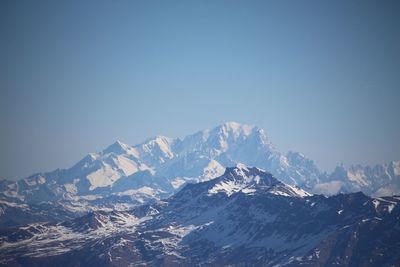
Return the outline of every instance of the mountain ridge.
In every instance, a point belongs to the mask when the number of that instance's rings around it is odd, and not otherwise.
[[[5,230],[0,230],[0,266],[16,265],[31,266],[43,265],[74,266],[78,264],[89,266],[126,266],[130,264],[152,266],[246,266],[250,265],[265,266],[330,266],[334,265],[347,266],[388,266],[400,263],[400,259],[398,239],[400,235],[400,211],[399,207],[400,197],[371,198],[362,193],[341,194],[329,197],[320,195],[284,194],[276,194],[273,190],[279,188],[289,190],[293,187],[278,180],[269,173],[259,169],[240,164],[235,167],[227,168],[223,175],[215,179],[194,184],[187,184],[176,194],[166,199],[143,205],[124,211],[94,211],[81,217],[56,223],[34,224],[23,227]],[[213,190],[216,186],[229,181],[234,181],[241,185],[240,190],[228,191]],[[255,192],[243,190],[254,187]]]
[[[330,195],[342,192],[352,192],[361,191],[374,196],[399,194],[400,190],[400,161],[378,167],[339,168],[329,175],[321,172],[313,161],[298,152],[289,152],[285,155],[278,151],[268,138],[264,130],[254,125],[244,125],[229,121],[212,129],[200,131],[182,138],[170,138],[160,135],[132,147],[118,140],[98,153],[90,153],[68,169],[60,169],[50,172],[36,174],[17,181],[0,180],[0,200],[20,205],[36,205],[40,203],[53,202],[69,211],[74,211],[81,214],[91,210],[128,209],[141,204],[167,197],[175,193],[187,183],[194,183],[210,180],[223,174],[226,167],[232,167],[240,163],[266,170],[285,183],[302,188],[309,192]],[[0,216],[9,219],[8,225],[20,220],[13,215],[31,209],[12,210],[8,204]],[[65,216],[71,216],[68,211]]]

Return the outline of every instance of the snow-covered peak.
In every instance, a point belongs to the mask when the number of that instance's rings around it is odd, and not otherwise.
[[[225,193],[228,197],[238,192],[241,192],[247,194],[255,194],[262,193],[260,194],[268,193],[276,195],[295,197],[303,197],[311,195],[303,190],[295,186],[287,185],[279,181],[269,173],[254,167],[249,167],[240,163],[235,167],[226,169],[224,175],[214,180],[212,187],[208,189],[208,195],[211,195],[219,193]]]
[[[166,159],[170,159],[174,157],[175,155],[173,150],[171,146],[175,141],[175,139],[163,136],[157,136],[155,137],[150,139],[140,145],[136,146],[136,148],[140,150],[140,154],[145,157],[150,158],[160,163],[164,163]]]
[[[334,172],[330,174],[327,180],[330,181],[341,182],[342,192],[350,192],[361,191],[367,194],[375,196],[384,196],[397,194],[400,190],[399,182],[400,170],[400,163],[395,161],[382,164],[377,164],[373,166],[359,164],[347,166],[341,165],[335,168]]]
[[[179,148],[183,152],[190,152],[194,150],[198,150],[212,155],[209,156],[216,156],[228,151],[237,150],[239,147],[243,152],[248,148],[254,149],[257,147],[261,147],[269,149],[270,142],[269,142],[265,133],[263,130],[253,125],[241,124],[234,122],[228,122],[208,130],[204,130],[188,136],[181,140]]]
[[[226,168],[224,175],[217,179],[225,181],[233,181],[236,183],[246,184],[247,185],[255,183],[256,184],[266,184],[270,186],[281,182],[276,179],[270,173],[255,167],[250,167],[242,163],[238,163],[235,167]]]
[[[252,130],[256,128],[257,127],[253,125],[241,124],[240,124],[236,122],[227,122],[223,124],[219,127],[226,129],[226,130],[231,132],[236,133],[240,132],[246,135],[250,135],[252,131]]]
[[[137,156],[137,153],[133,148],[126,144],[118,140],[103,150],[103,154],[106,154],[113,153],[117,155],[126,154],[131,154]]]
[[[95,153],[89,153],[82,159],[71,168],[71,169],[80,170],[87,168],[90,166],[100,157],[99,154]]]
[[[170,148],[171,145],[174,141],[174,139],[172,138],[160,135],[152,139],[150,142],[153,142],[159,146],[165,152],[172,150]]]
[[[239,129],[241,126],[241,124],[234,121],[229,121],[222,124],[225,127],[235,129]]]
[[[242,163],[237,163],[235,167],[236,170],[246,171],[247,172],[249,171],[249,167],[246,165]]]
[[[231,135],[236,138],[240,136],[249,136],[256,131],[260,131],[260,129],[263,133],[262,129],[259,128],[253,125],[244,124],[240,124],[236,122],[227,122],[213,129],[212,132],[215,132],[226,136],[227,137]]]
[[[156,147],[157,147],[163,152],[168,155],[172,155],[173,153],[170,146],[173,143],[174,139],[168,137],[162,136],[157,136],[147,141],[148,142],[143,146],[149,149]]]

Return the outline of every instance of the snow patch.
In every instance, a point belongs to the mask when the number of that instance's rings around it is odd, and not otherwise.
[[[155,188],[154,190],[153,188],[146,186],[145,186],[138,189],[133,189],[127,190],[122,192],[114,193],[114,195],[122,196],[126,196],[140,194],[144,194],[150,196],[155,196],[156,194]]]
[[[220,176],[224,174],[225,170],[225,169],[220,163],[215,160],[211,160],[209,164],[205,168],[203,174],[202,181],[207,181],[215,178]]]
[[[396,205],[397,204],[393,204],[393,203],[389,205],[388,206],[388,212],[391,213],[394,208]]]
[[[208,195],[216,194],[217,193],[222,192],[226,194],[228,196],[230,196],[235,193],[238,192],[244,188],[244,185],[239,183],[240,184],[233,182],[235,181],[227,181],[216,184],[215,186],[208,190]]]
[[[186,182],[187,181],[182,178],[179,177],[177,178],[172,181],[171,180],[171,185],[172,185],[174,189],[178,189],[183,185],[186,183]]]
[[[91,185],[89,189],[89,190],[93,190],[99,187],[104,187],[112,185],[117,179],[121,177],[121,174],[120,174],[116,171],[108,164],[104,163],[104,166],[96,171],[90,174],[86,177],[89,181]]]
[[[380,204],[380,202],[376,199],[375,198],[372,202],[372,203],[374,206],[376,210]]]
[[[369,184],[367,180],[369,178],[367,178],[362,170],[357,170],[355,171],[347,171],[347,177],[348,177],[350,181],[354,182],[360,186],[368,186]]]

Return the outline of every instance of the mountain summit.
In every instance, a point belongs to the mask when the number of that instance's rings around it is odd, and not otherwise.
[[[29,217],[40,218],[40,208],[34,210],[31,205],[43,205],[43,203],[58,203],[61,209],[67,211],[66,216],[72,213],[82,214],[88,210],[125,210],[140,204],[170,196],[188,183],[197,183],[211,180],[224,174],[226,168],[242,164],[266,170],[281,181],[291,186],[299,187],[312,193],[336,194],[340,192],[362,191],[371,195],[395,194],[400,192],[400,163],[396,162],[371,168],[358,166],[347,169],[339,166],[332,175],[322,174],[312,160],[297,152],[290,152],[285,155],[278,151],[268,138],[264,130],[257,126],[228,122],[211,129],[200,131],[182,138],[171,138],[163,136],[157,136],[137,145],[132,146],[117,141],[100,152],[89,154],[71,168],[33,175],[18,181],[0,180],[0,198],[3,212],[0,216],[0,225],[18,225],[29,222]],[[236,189],[235,182],[228,182]],[[247,187],[243,190],[253,190]],[[294,193],[289,190],[287,194]]]
[[[186,185],[176,194],[167,199],[125,211],[96,211],[75,219],[57,223],[33,224],[0,232],[0,266],[125,266],[129,265],[144,266],[328,266],[397,266],[400,261],[399,245],[400,231],[398,198],[392,197],[373,199],[361,193],[343,194],[331,197],[311,195],[296,187],[285,184],[263,170],[239,164],[235,167],[227,168],[223,175],[212,180]]]
[[[279,181],[270,174],[260,169],[253,167],[253,169],[242,164],[237,164],[237,166],[232,168],[227,168],[224,174],[220,177],[211,181],[212,187],[208,190],[208,194],[225,193],[228,197],[235,193],[240,192],[248,194],[263,194],[267,193],[284,196],[301,197],[310,196],[310,194],[298,187],[285,184]]]

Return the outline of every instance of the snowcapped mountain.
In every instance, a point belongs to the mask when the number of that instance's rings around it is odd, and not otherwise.
[[[295,186],[284,184],[273,177],[272,174],[265,172],[257,168],[249,168],[242,164],[238,164],[235,168],[227,168],[224,175],[205,184],[212,187],[207,190],[208,195],[223,193],[227,195],[228,197],[235,193],[240,192],[248,194],[260,194],[269,193],[277,195],[300,197],[310,196],[310,194],[303,190]]]
[[[335,194],[338,192],[354,192],[361,191],[368,195],[377,196],[388,196],[398,194],[400,193],[400,161],[393,161],[389,163],[372,166],[366,166],[356,165],[345,168],[343,165],[336,167],[333,173],[321,180],[319,184],[315,185],[314,191],[318,193],[331,194]]]
[[[150,139],[141,144],[132,146],[117,141],[102,151],[89,154],[69,169],[59,169],[51,172],[36,174],[18,181],[0,180],[0,200],[13,205],[3,205],[0,225],[11,225],[20,221],[13,214],[23,214],[35,211],[34,205],[55,203],[66,211],[66,216],[70,216],[70,213],[83,214],[91,210],[125,210],[141,204],[170,196],[187,183],[195,183],[210,180],[223,174],[226,167],[234,166],[239,163],[257,167],[268,171],[285,183],[300,187],[311,192],[331,194],[346,192],[363,191],[372,195],[386,195],[400,192],[399,162],[394,162],[388,165],[370,168],[343,170],[339,167],[331,176],[320,172],[314,162],[300,153],[290,152],[286,155],[279,152],[269,140],[264,130],[258,127],[229,122],[209,130],[204,130],[182,138],[171,138],[160,136]],[[18,213],[14,210],[25,205]],[[47,218],[53,217],[51,211]]]
[[[227,167],[242,163],[270,170],[284,181],[301,185],[317,183],[319,173],[316,167],[308,170],[291,166],[288,158],[277,151],[268,139],[264,131],[256,126],[242,125],[230,121],[211,130],[201,131],[181,139],[175,139],[158,136],[136,146],[130,146],[118,141],[98,153],[91,153],[69,169],[34,175],[16,182],[2,180],[0,184],[0,200],[22,204],[31,204],[57,201],[71,209],[77,209],[77,207],[112,208],[109,204],[110,197],[116,198],[123,208],[145,202],[151,199],[157,199],[171,195],[187,182],[196,182],[209,180],[222,174]],[[298,166],[300,161],[295,162],[294,157],[289,158]],[[129,204],[122,205],[127,198],[129,198]]]
[[[309,194],[300,188],[283,183],[265,171],[240,164],[233,168],[227,168],[222,176],[195,184],[187,184],[176,194],[168,199],[137,207],[127,211],[96,211],[75,219],[58,223],[36,224],[0,231],[0,264],[4,266],[140,266],[300,266],[397,266],[400,262],[400,220],[399,197],[371,198],[361,193],[341,194],[330,197]]]

